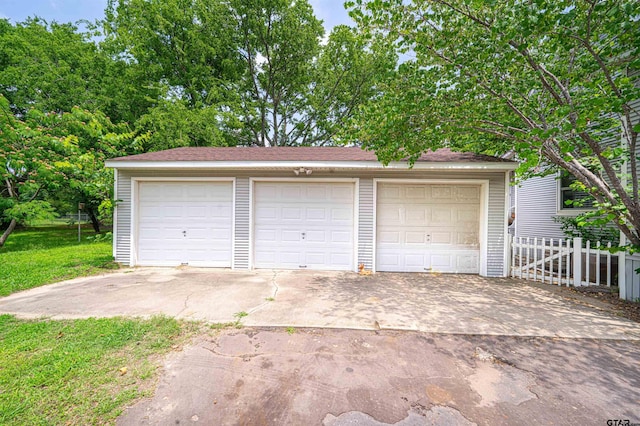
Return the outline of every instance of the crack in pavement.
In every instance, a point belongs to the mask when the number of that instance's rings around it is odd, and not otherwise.
[[[280,271],[273,270],[273,275],[271,281],[271,285],[275,288],[272,296],[270,298],[275,299],[279,290],[279,287],[276,280],[278,275],[279,275]],[[249,310],[248,309],[248,314],[250,314],[258,311],[264,307],[265,306],[272,302],[272,300],[268,300],[264,302],[253,308]]]
[[[188,309],[188,303],[191,297],[192,296],[196,293],[195,292],[191,292],[185,299],[183,305],[183,309],[182,309],[176,314],[176,318],[177,317],[181,316],[183,312],[187,309]]]

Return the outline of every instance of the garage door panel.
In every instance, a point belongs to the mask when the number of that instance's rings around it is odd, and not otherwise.
[[[280,190],[280,199],[291,201],[289,200],[295,200],[304,197],[306,198],[303,189],[300,185],[288,185],[284,186],[279,186]]]
[[[312,244],[327,244],[330,240],[330,230],[322,229],[315,230],[307,230],[305,233],[305,242],[311,245]]]
[[[475,201],[480,201],[480,188],[476,186],[466,186],[464,187],[458,187],[456,193],[456,199],[460,200],[464,202]]]
[[[451,186],[437,185],[430,186],[431,191],[431,199],[435,201],[441,202],[445,200],[451,200],[453,197],[453,189]]]
[[[432,208],[431,215],[428,225],[433,226],[450,226],[454,223],[454,215],[451,208],[447,207],[438,207],[440,206]]]
[[[470,225],[475,225],[479,216],[479,209],[475,206],[469,206],[462,209],[457,209],[457,222],[469,222]]]
[[[425,232],[420,232],[410,231],[404,233],[404,242],[408,244],[426,244],[427,240],[427,238]]]
[[[413,268],[416,267],[422,267],[424,266],[424,262],[425,254],[423,253],[417,253],[413,252],[415,253],[409,253],[405,256],[405,260],[404,262],[405,266]]]
[[[381,201],[384,200],[388,202],[391,202],[395,200],[399,200],[401,197],[401,189],[399,185],[395,185],[385,184],[384,186],[380,187],[378,191],[378,195]]]
[[[423,186],[407,186],[405,191],[405,195],[408,200],[414,199],[423,200],[426,196],[426,192],[427,188]]]
[[[288,220],[299,221],[303,216],[303,212],[302,208],[282,208],[281,212],[281,216],[282,220]]]
[[[306,211],[306,219],[309,221],[320,221],[322,222],[326,220],[328,216],[327,213],[327,209],[323,208],[307,208]]]
[[[463,232],[458,232],[456,236],[457,240],[456,242],[458,246],[473,248],[479,248],[479,237],[477,232],[471,232],[467,233]]]
[[[342,243],[350,245],[352,242],[352,234],[351,230],[347,230],[343,231],[331,231],[331,234],[330,241],[334,243]]]
[[[457,254],[456,259],[456,263],[458,270],[462,273],[473,273],[477,268],[479,261],[479,257],[476,251],[464,251]]]
[[[331,189],[331,196],[330,201],[342,202],[347,203],[353,203],[353,188],[350,186],[332,186]]]
[[[353,269],[354,213],[354,187],[353,183],[285,182],[256,182],[254,188],[254,268],[280,268],[335,269]],[[273,230],[269,235],[274,240],[266,241],[264,237],[264,230]],[[342,252],[348,252],[346,266],[342,259]],[[295,259],[285,255],[289,251],[297,253]],[[278,252],[273,256],[264,256],[269,251]],[[336,258],[341,260],[339,265],[332,264]],[[337,257],[332,260],[332,253],[337,253]]]
[[[426,223],[427,219],[430,215],[430,209],[422,207],[413,206],[409,206],[406,210],[404,218],[406,223]]]
[[[400,233],[399,231],[380,231],[378,234],[378,243],[381,244],[398,244],[401,242],[401,238]]]
[[[275,241],[286,242],[299,242],[302,240],[302,236],[300,231],[281,230],[283,231],[280,231],[280,238]],[[278,235],[277,232],[276,235]]]
[[[454,260],[455,256],[450,254],[435,254],[430,256],[430,266],[432,271],[436,272],[444,270],[448,271],[454,269]]]
[[[265,207],[263,206],[255,209],[255,223],[267,223],[273,221],[278,221],[278,210],[274,207]]]
[[[452,272],[470,272],[477,273],[479,269],[479,241],[480,189],[479,185],[379,183],[377,191],[376,269],[380,271],[419,272],[429,271]]]
[[[445,231],[433,232],[432,230],[431,234],[431,239],[430,244],[439,244],[450,245],[454,243],[454,231]]]
[[[308,200],[312,200],[316,201],[321,200],[330,200],[331,202],[332,196],[332,192],[325,186],[319,186],[315,186],[305,187],[306,190],[304,198]]]
[[[342,267],[342,269],[346,269],[350,267],[352,263],[352,252],[347,250],[343,252],[333,253],[330,254],[330,264],[335,265]]]

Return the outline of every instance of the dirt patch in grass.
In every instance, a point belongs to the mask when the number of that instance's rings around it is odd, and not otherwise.
[[[202,326],[197,323],[187,323],[164,317],[156,317],[148,320],[115,318],[60,321],[31,321],[21,320],[3,314],[0,318],[0,424],[111,424],[129,403],[150,395],[155,387],[162,358],[169,351],[179,349],[184,342],[199,331]]]

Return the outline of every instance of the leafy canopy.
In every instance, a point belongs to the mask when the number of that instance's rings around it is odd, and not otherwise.
[[[640,91],[637,72],[640,68],[640,3],[634,0],[532,0],[528,1],[418,0],[407,2],[400,0],[347,1],[363,38],[385,38],[406,60],[385,84],[375,101],[362,107],[353,123],[349,137],[376,151],[384,162],[408,156],[414,158],[425,150],[448,146],[454,149],[497,154],[512,152],[522,162],[518,173],[524,177],[564,170],[576,177],[578,188],[589,193],[595,200],[596,211],[582,216],[584,225],[596,220],[613,222],[634,246],[640,246],[640,206],[638,190],[638,123]]]

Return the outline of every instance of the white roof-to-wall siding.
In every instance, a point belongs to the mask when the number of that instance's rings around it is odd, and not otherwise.
[[[553,218],[557,213],[557,186],[558,184],[555,173],[544,177],[535,177],[524,181],[518,184],[516,188],[516,204],[515,237],[563,238],[564,236],[559,223],[554,222]]]
[[[248,177],[236,178],[235,191],[235,223],[234,246],[234,252],[233,269],[249,269],[250,247],[250,181]]]
[[[359,180],[359,187],[358,202],[359,206],[358,253],[358,264],[364,264],[365,270],[370,270],[373,268],[374,238],[374,213],[375,209],[374,200],[374,182],[372,178],[364,178]]]

